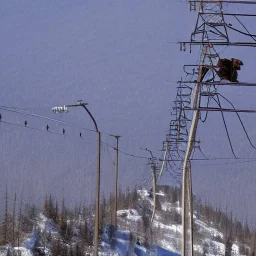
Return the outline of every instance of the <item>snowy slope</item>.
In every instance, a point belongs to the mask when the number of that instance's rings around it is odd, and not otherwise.
[[[162,256],[176,256],[180,255],[181,248],[182,226],[180,222],[181,216],[181,208],[179,202],[171,203],[166,200],[166,195],[160,191],[157,193],[157,197],[161,198],[153,222],[150,222],[153,206],[153,202],[151,193],[145,190],[138,190],[138,196],[137,205],[130,209],[122,209],[117,212],[118,222],[118,228],[112,237],[113,226],[110,224],[107,225],[101,237],[101,242],[99,248],[99,255],[124,256],[151,256],[155,255]],[[33,252],[35,248],[40,248],[47,256],[51,256],[51,244],[49,243],[43,248],[39,242],[40,238],[40,234],[46,233],[50,233],[53,240],[59,238],[58,226],[51,220],[46,217],[40,212],[33,222],[34,226],[30,235],[26,235],[21,247],[13,247],[9,245],[4,246],[0,246],[0,256],[7,256],[9,251],[13,256],[18,250],[21,256],[34,256]],[[202,235],[194,241],[194,251],[197,256],[203,255],[206,249],[208,253],[204,254],[208,256],[225,256],[225,239],[223,233],[218,230],[211,222],[202,221],[196,212],[194,215],[194,223],[195,229]],[[242,256],[239,251],[239,244],[232,244],[232,256]],[[69,249],[70,244],[62,240]],[[93,252],[93,247],[89,248],[90,253]],[[77,228],[74,225],[74,230]],[[74,241],[76,239],[74,234]]]
[[[162,216],[167,216],[176,213],[181,219],[181,209],[179,201],[173,204],[164,200],[165,196],[163,192],[159,191],[156,196],[161,197],[161,211],[157,211],[151,227],[151,230],[153,234],[153,243],[159,246],[149,246],[148,250],[141,246],[135,244],[134,251],[136,255],[150,255],[154,250],[158,252],[159,255],[179,255],[181,248],[182,227],[181,223],[178,223],[172,220],[166,222],[166,221]],[[194,214],[194,223],[195,227],[199,233],[203,234],[203,239],[194,243],[194,251],[199,255],[203,255],[204,246],[207,245],[209,250],[208,256],[219,255],[217,256],[225,255],[225,242],[223,233],[214,227],[213,224],[210,225],[198,218],[197,214]],[[135,234],[135,238],[144,239],[143,235],[138,231],[138,227],[143,219],[141,205],[146,203],[148,208],[147,210],[151,213],[154,205],[153,200],[147,190],[138,190],[139,199],[138,204],[136,209],[127,209],[119,210],[117,214],[120,225],[120,229],[127,230],[127,228]],[[232,256],[243,256],[239,252],[239,245],[233,243],[232,250]],[[116,244],[122,246],[126,243],[124,239],[118,238]]]
[[[112,253],[114,253],[110,255],[116,255],[143,256],[151,256],[155,255],[168,256],[179,256],[179,254],[174,253],[170,251],[164,249],[159,246],[155,245],[150,245],[147,249],[143,246],[136,244],[135,241],[131,240],[130,232],[118,230],[115,233],[115,237],[111,239],[107,239],[110,238],[106,235],[105,235],[105,239],[109,241],[111,240],[111,247],[109,243],[103,241],[102,245],[107,249],[106,252],[111,252],[110,248],[112,247]],[[108,232],[106,229],[105,234],[107,234]]]

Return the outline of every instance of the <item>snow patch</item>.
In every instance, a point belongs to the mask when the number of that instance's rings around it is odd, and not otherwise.
[[[164,196],[166,195],[161,191],[155,193],[157,194],[155,195]]]
[[[28,250],[33,250],[35,246],[37,241],[38,241],[38,237],[39,233],[38,227],[34,227],[32,232],[30,236],[27,240],[25,240],[23,244],[25,248],[30,249]]]
[[[207,226],[207,224],[197,219],[196,218],[195,222],[198,226],[202,228],[205,232],[207,232],[213,236],[214,237],[220,237],[222,240],[224,237],[224,236],[221,232],[214,228],[210,227]]]
[[[146,199],[144,198],[150,196],[150,193],[146,190],[137,190],[138,195],[143,199]]]
[[[158,221],[154,220],[153,223],[154,226],[156,227],[160,227],[162,229],[166,229],[171,230],[175,232],[181,233],[182,231],[182,225],[166,225]]]
[[[118,210],[117,212],[117,216],[122,218],[126,218],[130,220],[137,221],[141,219],[141,217],[138,213],[137,210],[133,209],[129,209],[127,210]]]
[[[239,248],[237,244],[233,244],[232,247],[232,256],[240,255],[239,254]]]
[[[19,255],[22,256],[33,256],[33,254],[29,249],[22,247],[14,247],[14,250],[18,253],[19,251]]]
[[[58,230],[57,227],[52,220],[47,218],[44,214],[40,213],[37,219],[37,224],[41,231],[42,232],[47,231],[45,232],[52,233],[57,233]]]

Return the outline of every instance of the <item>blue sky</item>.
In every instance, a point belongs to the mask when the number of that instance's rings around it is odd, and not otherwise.
[[[67,115],[53,115],[49,109],[53,106],[75,103],[79,98],[89,103],[89,107],[96,119],[100,130],[107,133],[121,134],[120,149],[133,154],[146,155],[139,147],[150,148],[157,157],[162,157],[161,146],[169,127],[171,105],[176,93],[176,82],[183,75],[182,68],[184,64],[194,64],[197,59],[199,49],[195,48],[191,54],[180,52],[176,41],[189,39],[196,20],[196,13],[190,12],[187,3],[166,0],[160,1],[141,1],[137,0],[125,1],[116,0],[82,1],[14,1],[3,1],[0,16],[1,48],[0,66],[1,88],[0,105],[22,108],[31,108],[32,112],[81,125],[93,129],[93,125],[82,109],[72,109]],[[77,203],[93,199],[94,195],[95,146],[97,137],[91,132],[83,132],[83,139],[79,138],[80,129],[65,127],[67,136],[54,135],[2,124],[0,136],[1,143],[0,150],[1,173],[4,181],[26,199],[37,200],[47,191]],[[243,211],[240,203],[243,197],[252,198],[255,193],[254,183],[255,177],[253,164],[198,166],[208,164],[199,162],[193,167],[194,191],[205,198],[223,205],[226,202],[242,215],[248,214],[249,206],[255,210],[256,205],[251,205],[243,199]],[[213,113],[206,124],[200,124],[199,133],[203,148],[210,156],[231,156],[220,117]],[[120,154],[120,183],[123,188],[137,184],[143,184],[151,175],[145,160],[130,158]],[[107,194],[113,187],[114,167],[112,161],[114,157],[114,150],[102,148],[102,188]],[[228,49],[225,53],[227,57],[242,58],[245,64],[240,75],[245,81],[254,81],[253,71],[254,55],[249,49]],[[241,108],[253,107],[255,89],[225,88],[221,91]],[[246,156],[255,157],[255,152],[248,148],[235,118],[229,117],[234,142],[238,151]],[[26,118],[30,126],[43,129],[47,122],[43,120],[1,111],[4,121],[22,124]],[[245,115],[245,120],[256,141],[252,118]],[[49,122],[50,130],[62,132],[62,125]],[[115,140],[104,134],[103,140],[113,145]],[[174,183],[167,174],[165,178],[167,183]],[[253,23],[247,21],[250,30],[254,28]]]

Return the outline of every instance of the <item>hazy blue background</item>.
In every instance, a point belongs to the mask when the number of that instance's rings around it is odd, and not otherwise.
[[[162,157],[161,146],[169,127],[171,104],[176,93],[176,82],[183,75],[182,68],[184,64],[195,64],[198,57],[199,49],[195,48],[191,54],[180,52],[176,41],[189,39],[196,20],[196,13],[190,12],[188,4],[184,2],[167,0],[155,1],[132,0],[128,1],[113,0],[59,1],[9,0],[1,2],[0,19],[1,42],[0,72],[1,84],[0,105],[29,109],[32,112],[70,122],[89,128],[93,128],[93,124],[82,109],[71,109],[67,115],[52,115],[50,107],[75,103],[79,98],[89,103],[89,107],[96,119],[100,130],[109,133],[116,133],[123,136],[120,140],[120,148],[129,153],[147,156],[146,152],[141,151],[140,147],[149,147],[157,157]],[[77,203],[93,199],[95,191],[95,154],[96,134],[84,131],[81,139],[78,135],[81,130],[34,118],[19,115],[0,110],[4,121],[20,124],[26,119],[30,127],[42,129],[48,124],[51,131],[61,132],[63,127],[67,130],[65,136],[35,131],[0,123],[0,135],[1,197],[4,198],[4,183],[17,192],[20,199],[36,201],[49,192]],[[226,204],[244,218],[248,217],[252,220],[256,205],[254,198],[256,191],[255,185],[256,180],[254,163],[226,164],[233,161],[193,163],[194,192],[217,206]],[[202,148],[209,157],[232,157],[227,141],[220,114],[211,114],[207,122],[199,126],[199,137],[202,142]],[[128,186],[143,184],[150,178],[150,171],[146,160],[120,155],[120,183],[124,189]],[[224,51],[224,56],[241,58],[245,65],[240,73],[241,81],[254,81],[255,49],[238,49]],[[229,114],[228,123],[238,157],[256,157],[256,152],[249,147],[233,114]],[[255,89],[227,87],[220,90],[240,108],[255,108]],[[102,187],[106,194],[113,189],[114,159],[114,151],[103,146],[102,151]],[[256,144],[254,115],[245,115],[244,120]],[[102,140],[113,145],[115,141],[104,133]],[[255,32],[255,22],[246,20],[249,29]],[[168,184],[174,182],[167,173],[163,181]],[[231,11],[237,11],[235,6]]]

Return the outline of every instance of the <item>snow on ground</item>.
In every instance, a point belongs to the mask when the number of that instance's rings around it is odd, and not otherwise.
[[[35,247],[36,241],[37,241],[39,232],[38,227],[34,227],[32,232],[28,239],[24,241],[23,246],[24,244],[24,247],[31,250]]]
[[[101,256],[120,256],[120,254],[112,251],[108,251],[110,252],[98,252],[98,255]]]
[[[29,249],[22,247],[14,247],[14,250],[18,253],[19,251],[19,255],[22,256],[33,256],[33,254]]]
[[[143,189],[145,190],[137,190],[137,192],[142,199],[143,199],[149,196],[150,194],[147,190]]]
[[[0,256],[7,256],[8,253],[8,249],[11,247],[7,245],[5,246],[0,246]]]
[[[215,246],[216,247],[219,254],[220,255],[225,255],[225,244],[219,242],[213,241],[212,242]]]
[[[195,219],[195,223],[200,227],[206,232],[207,232],[214,237],[220,237],[222,240],[224,237],[224,236],[221,232],[214,228],[206,226],[208,225],[202,221],[201,221],[197,219]]]
[[[136,244],[134,250],[134,251],[137,256],[141,256],[146,255],[146,248],[143,247]]]
[[[19,252],[20,253],[19,256],[33,256],[33,254],[29,249],[22,247],[14,247],[14,248],[10,246],[6,245],[8,246],[0,246],[0,256],[5,256],[9,255],[8,252],[8,251],[12,253],[15,251],[17,253]]]
[[[161,204],[161,209],[164,211],[169,211],[174,208],[176,207],[172,207],[174,206],[170,203],[166,202]]]
[[[158,192],[156,192],[156,195],[162,196],[166,196],[165,195],[161,190]]]
[[[103,241],[101,243],[101,247],[103,248],[103,252],[101,249],[98,254],[104,256],[111,256],[109,255],[113,256],[111,255],[115,256],[119,256],[120,255],[120,251],[116,249],[111,248],[111,247],[112,246],[107,243]]]
[[[195,252],[199,252],[197,253],[203,254],[203,247],[201,245],[195,244],[193,245],[194,251]]]
[[[129,220],[136,221],[141,220],[141,217],[138,212],[134,209],[130,209],[126,210],[118,210],[117,212],[117,216],[120,217],[125,218]]]
[[[174,209],[178,214],[181,214],[181,207],[180,207],[175,204],[174,206],[173,204],[168,202],[165,202],[161,204],[161,207],[163,211],[170,211]]]
[[[46,216],[41,213],[40,213],[37,219],[37,224],[41,231],[42,232],[46,231],[47,232],[53,233],[57,233],[57,228],[55,224],[54,224],[52,220],[48,219]]]
[[[152,206],[154,206],[154,202],[153,201],[150,197],[150,193],[146,190],[137,190],[137,192],[143,201],[144,200],[145,200],[149,202]]]
[[[115,255],[144,256],[156,255],[169,256],[179,256],[178,254],[171,252],[156,245],[151,245],[148,250],[144,247],[140,245],[135,243],[135,242],[132,238],[131,240],[130,232],[120,231],[122,230],[117,230],[115,233],[115,238],[106,237],[109,235],[108,229],[109,231],[109,226],[107,226],[105,231],[104,232],[105,236],[105,240],[101,244],[102,247],[104,247],[101,251],[106,254],[99,254],[102,255]],[[169,248],[173,249],[168,242],[164,243],[163,241],[163,243],[167,248],[169,244]],[[158,254],[153,254],[153,253],[157,253]],[[110,245],[112,242],[112,246]]]
[[[22,249],[20,249],[22,254],[20,255],[23,256],[29,256],[34,254],[29,254],[35,247],[40,232],[45,232],[53,234],[57,234],[57,227],[53,222],[51,219],[49,219],[46,217],[41,213],[40,213],[36,221],[36,226],[34,226],[31,234],[30,235],[23,243],[24,248]],[[18,248],[15,248],[15,250],[18,250]]]
[[[181,214],[181,209],[182,211],[181,207],[176,207],[176,209],[177,213]]]
[[[154,254],[155,251],[156,254],[154,255],[169,256],[180,256],[180,254],[166,250],[158,246],[153,245],[152,247],[151,245],[150,252],[151,250]],[[148,254],[151,255],[153,254]]]
[[[174,253],[178,253],[178,252],[173,243],[174,243],[174,239],[172,242],[172,244],[168,239],[168,241],[164,239],[162,239],[159,243],[161,247],[162,247],[169,251]],[[177,254],[172,254],[175,255],[179,255]]]
[[[137,192],[140,197],[142,201],[147,201],[152,205],[150,206],[154,206],[154,202],[153,199],[150,198],[150,194],[147,190],[143,189],[144,190],[137,190]]]
[[[172,231],[181,233],[182,231],[182,225],[176,225],[174,224],[170,225],[166,225],[158,221],[154,220],[153,223],[154,226],[156,227],[160,227],[161,229],[165,229],[172,230]]]
[[[225,255],[225,244],[219,242],[213,241],[212,241],[210,242],[214,245],[216,252],[217,250],[218,255]]]
[[[233,244],[232,247],[232,256],[240,255],[239,254],[239,248],[237,244]]]

